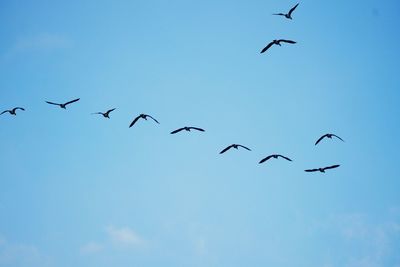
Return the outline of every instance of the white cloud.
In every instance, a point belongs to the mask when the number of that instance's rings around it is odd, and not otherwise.
[[[80,252],[83,254],[91,254],[99,252],[103,250],[104,246],[102,244],[95,242],[90,242],[86,244],[82,246],[81,245]]]
[[[106,230],[109,237],[113,243],[117,245],[130,246],[141,246],[145,244],[146,243],[144,239],[140,237],[137,233],[128,227],[117,228],[112,226],[108,226]]]

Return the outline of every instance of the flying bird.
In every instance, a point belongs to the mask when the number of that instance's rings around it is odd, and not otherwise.
[[[159,124],[159,123],[156,119],[149,115],[145,114],[141,114],[135,118],[131,123],[129,126],[129,128],[133,126],[140,118],[147,120],[148,117],[155,121],[155,122]]]
[[[113,108],[113,109],[108,110],[104,113],[100,112],[92,113],[93,114],[99,114],[104,115],[102,116],[106,118],[110,118],[109,115],[110,113],[116,109],[117,108]]]
[[[10,110],[6,110],[1,113],[0,114],[1,115],[8,112],[9,113],[12,115],[16,115],[16,110],[20,110],[25,111],[25,109],[21,107],[16,107]]]
[[[221,154],[225,153],[227,151],[232,148],[239,149],[237,148],[241,147],[249,151],[250,151],[252,150],[247,147],[239,144],[233,144],[231,145],[230,145],[222,150],[220,153]]]
[[[344,140],[338,136],[334,134],[328,134],[330,133],[326,134],[322,136],[316,141],[315,145],[317,145],[320,141],[326,137],[327,138],[332,139],[332,137],[335,137],[339,139],[344,142]]]
[[[277,39],[279,40],[274,40],[267,45],[267,46],[262,49],[260,53],[263,53],[267,51],[270,47],[274,45],[278,45],[281,46],[281,42],[286,43],[293,44],[297,43],[295,41],[282,39]]]
[[[64,109],[66,109],[66,106],[72,103],[76,102],[80,100],[80,98],[76,99],[75,99],[71,101],[64,103],[61,104],[48,101],[45,101],[46,103],[59,106]]]
[[[268,156],[262,159],[259,163],[260,164],[272,158],[278,159],[276,158],[280,157],[289,161],[293,161],[289,158],[281,155],[275,154]]]
[[[272,15],[277,15],[286,17],[288,19],[292,19],[291,14],[292,16],[293,11],[296,9],[299,4],[299,3],[297,4],[291,9],[290,10],[287,14],[281,13],[274,14]]]
[[[197,127],[185,127],[187,126],[180,128],[175,130],[170,133],[170,134],[174,134],[179,132],[183,130],[188,131],[193,130],[191,129],[203,132],[205,132],[205,130]]]
[[[338,167],[341,165],[332,165],[334,166],[323,167],[325,168],[309,169],[305,170],[305,172],[315,172],[319,171],[320,172],[325,173],[325,170],[329,169],[333,169]]]

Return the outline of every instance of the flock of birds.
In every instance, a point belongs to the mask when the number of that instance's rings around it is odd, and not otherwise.
[[[295,44],[297,42],[290,40],[280,39],[276,39],[271,42],[261,50],[261,54],[265,52],[274,45],[281,46],[281,43]],[[140,119],[148,120],[149,118],[159,125],[159,121],[150,115],[146,114],[140,114],[136,117],[135,117],[129,125],[129,128],[133,127]],[[281,158],[289,161],[293,160],[283,155],[277,154],[272,154],[260,160],[259,165],[271,159],[276,159]],[[182,131],[189,131],[194,130],[196,131],[205,132],[203,128],[186,126],[172,131],[170,134],[174,134],[178,133]],[[80,98],[79,98],[63,103],[57,103],[49,101],[44,101],[48,104],[58,106],[63,109],[66,109],[67,106],[80,100]],[[305,172],[319,172],[323,173],[327,170],[336,168],[341,165],[333,165],[330,166],[312,169],[306,169]],[[222,150],[219,154],[223,154],[232,148],[237,149],[242,148],[246,150],[251,151],[251,149],[243,145],[239,144],[232,144]],[[344,142],[342,138],[332,133],[328,133],[323,135],[316,141],[315,145],[318,145],[324,138],[331,139],[334,137]],[[292,14],[299,4],[297,4],[292,8],[290,9],[288,13],[277,13],[272,15],[284,16],[287,19],[293,19]],[[25,111],[25,109],[21,107],[15,107],[15,108],[1,112],[0,115],[7,113],[13,115],[17,115],[17,110]],[[110,113],[114,111],[117,108],[113,108],[103,112],[96,112],[91,114],[96,114],[101,115],[105,118],[110,119]]]

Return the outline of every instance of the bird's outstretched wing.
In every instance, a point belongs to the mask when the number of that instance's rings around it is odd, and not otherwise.
[[[116,109],[117,108],[114,108],[109,110],[106,112],[108,114]]]
[[[273,15],[285,16],[287,14],[279,13],[276,13],[274,14]]]
[[[289,158],[281,155],[277,155],[280,157],[289,161],[293,161]]]
[[[251,149],[245,146],[239,144],[237,145],[249,151],[251,151]]]
[[[331,135],[334,136],[344,142],[344,140],[338,136],[334,134]]]
[[[6,110],[0,113],[0,115],[1,115],[8,112],[10,113],[10,110]]]
[[[197,130],[198,131],[205,132],[205,130],[201,128],[195,127],[188,127],[191,129]]]
[[[141,117],[140,115],[138,116],[133,120],[129,126],[129,128],[133,126]]]
[[[60,106],[61,104],[48,101],[45,101],[46,103],[54,105]]]
[[[12,110],[15,112],[16,110],[20,110],[25,111],[25,109],[21,107],[16,107]]]
[[[326,134],[322,136],[316,141],[315,145],[316,145],[323,139],[328,135]]]
[[[94,112],[96,113],[91,113],[92,115],[96,114],[100,114],[103,115],[103,113],[101,112]]]
[[[274,43],[275,42],[270,42],[267,46],[262,49],[260,53],[263,53],[267,51]]]
[[[315,172],[320,170],[318,169],[309,169],[305,170],[305,172]]]
[[[260,164],[268,160],[273,156],[271,155],[269,156],[268,156],[261,160],[259,163]]]
[[[289,16],[291,16],[292,12],[296,9],[299,4],[300,3],[297,4],[291,9],[290,10],[288,13]]]
[[[149,115],[147,115],[145,116],[149,117],[157,123],[159,124],[159,123],[156,119]]]
[[[322,169],[326,170],[329,169],[333,169],[338,167],[341,165],[335,165],[331,166],[325,167]]]
[[[290,40],[281,39],[277,42],[282,42],[287,43],[294,44],[297,42]]]
[[[174,134],[179,132],[183,130],[184,130],[184,128],[180,128],[178,129],[177,129],[171,132],[170,134]]]
[[[65,103],[64,105],[68,105],[72,103],[76,102],[80,100],[80,98],[76,99],[75,99]]]
[[[229,145],[229,146],[223,149],[219,154],[222,154],[229,150],[229,149],[233,147],[233,145]]]

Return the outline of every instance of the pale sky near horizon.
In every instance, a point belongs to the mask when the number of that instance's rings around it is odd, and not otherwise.
[[[287,12],[297,1],[185,1],[181,0],[119,1],[51,1],[0,1],[0,111],[17,106],[26,108],[15,116],[0,115],[0,267],[85,267],[132,266],[153,267],[204,266],[227,267],[245,266],[352,267],[400,267],[400,184],[398,170],[400,140],[399,46],[400,3],[394,0],[338,1],[301,1],[291,20],[271,15],[276,12]],[[262,55],[260,51],[271,39],[294,39],[298,44],[275,46]],[[258,164],[260,159],[275,152],[293,158],[293,163],[280,159]],[[139,121],[132,129],[127,126],[140,113],[150,114],[161,122]],[[234,142],[248,146],[253,151],[231,150],[221,156],[218,152]],[[207,132],[186,132],[170,135],[170,131],[183,126],[203,127]],[[339,168],[322,173],[305,173],[305,169],[327,166],[340,163]],[[331,131],[345,140],[324,140],[317,146],[313,145],[319,136]],[[75,98],[81,98],[65,110],[49,105],[44,101],[65,102]],[[90,113],[115,108],[108,119]]]

